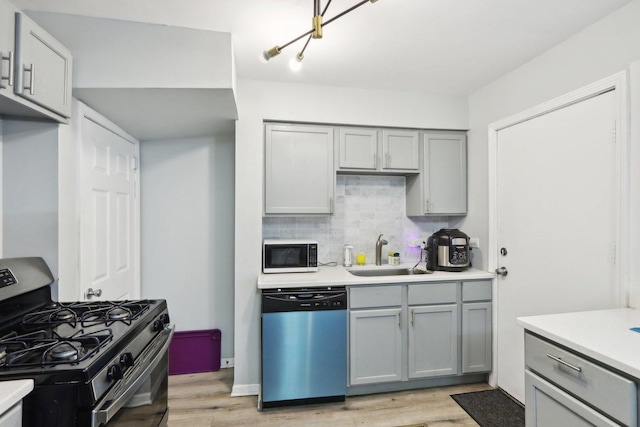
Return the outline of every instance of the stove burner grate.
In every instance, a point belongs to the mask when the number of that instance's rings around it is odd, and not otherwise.
[[[147,300],[136,300],[132,301],[107,301],[64,303],[54,303],[44,308],[25,315],[22,320],[23,326],[28,329],[37,329],[66,324],[74,328],[78,325],[85,327],[102,324],[108,327],[117,322],[122,322],[129,325],[149,309],[151,303]]]
[[[114,338],[111,328],[107,328],[85,334],[82,329],[68,337],[62,337],[54,332],[52,337],[48,337],[46,331],[38,331],[20,335],[14,332],[0,339],[0,368],[38,366],[42,367],[63,364],[77,364],[95,355],[105,345]]]
[[[80,321],[83,326],[91,326],[97,324],[104,323],[107,327],[116,322],[122,322],[129,325],[136,319],[149,309],[150,305],[149,300],[139,300],[135,301],[106,302],[81,314]]]

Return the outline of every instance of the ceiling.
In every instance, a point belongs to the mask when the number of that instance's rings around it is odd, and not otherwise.
[[[283,50],[282,54],[265,64],[258,61],[261,52],[275,45],[282,45],[310,29],[314,0],[109,0],[12,0],[21,9],[79,14],[229,32],[233,34],[238,78],[380,89],[422,91],[465,95],[473,92],[566,39],[590,24],[632,0],[380,0],[375,3],[367,3],[324,28],[324,39],[311,41],[306,51],[302,69],[297,72],[290,71],[288,62],[302,46],[305,39]],[[325,15],[325,21],[358,2],[360,0],[333,0]],[[322,9],[328,0],[321,0]]]

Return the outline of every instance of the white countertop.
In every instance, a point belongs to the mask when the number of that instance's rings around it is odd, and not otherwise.
[[[631,331],[631,327],[640,327],[640,310],[622,308],[615,309],[524,317],[517,318],[517,324],[530,331],[556,342],[626,373],[640,380],[640,333]]]
[[[348,272],[346,268],[342,266],[331,267],[325,266],[319,268],[318,272],[303,273],[259,274],[257,283],[258,289],[267,289],[309,287],[341,286],[398,283],[471,280],[492,279],[495,275],[491,273],[477,269],[469,269],[463,272],[447,272],[439,271],[428,274],[420,274],[385,276],[370,276],[366,277],[356,276]],[[412,268],[415,264],[406,264],[395,266],[385,264],[381,266],[370,265],[349,267],[350,271],[358,269],[364,270],[399,268]]]
[[[26,380],[4,381],[0,381],[0,415],[4,413],[34,389],[34,380],[28,379]]]

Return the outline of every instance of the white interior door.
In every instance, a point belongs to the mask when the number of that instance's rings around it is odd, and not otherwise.
[[[82,292],[87,299],[113,300],[137,298],[139,294],[139,252],[138,247],[139,226],[136,189],[138,180],[137,163],[139,144],[133,143],[86,117],[83,117],[81,143],[81,203],[80,272]],[[89,288],[102,295],[96,296],[86,295]]]
[[[618,171],[616,166],[615,119],[615,91],[611,91],[501,130],[497,133],[497,266],[506,268],[508,275],[498,278],[497,353],[497,385],[524,403],[524,348],[523,329],[516,325],[516,317],[616,307],[620,305],[615,266],[616,259],[615,242],[618,224]]]

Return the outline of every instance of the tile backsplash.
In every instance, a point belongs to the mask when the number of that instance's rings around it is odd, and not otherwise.
[[[375,243],[380,233],[389,243],[383,247],[382,254],[383,263],[386,263],[389,252],[399,252],[402,263],[416,263],[420,258],[420,249],[408,246],[411,240],[417,238],[425,239],[434,232],[448,226],[447,217],[407,217],[405,213],[405,176],[342,175],[337,175],[334,215],[324,216],[286,217],[263,217],[263,238],[309,238],[319,241],[319,262],[323,264],[333,262],[342,263],[343,244],[353,245],[354,261],[356,255],[361,253],[365,255],[367,264],[375,264]]]

